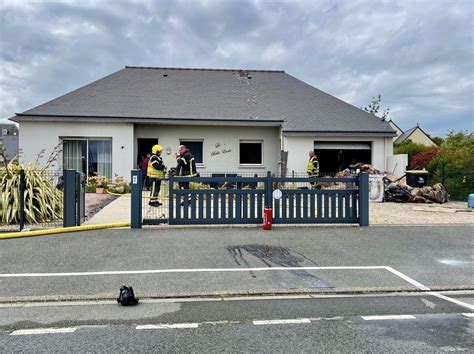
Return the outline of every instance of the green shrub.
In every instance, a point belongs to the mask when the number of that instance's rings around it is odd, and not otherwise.
[[[444,173],[444,185],[452,200],[466,200],[468,195],[474,192],[474,134],[465,132],[457,132],[449,131],[445,142],[442,144],[440,152],[428,163],[427,168],[431,173],[430,184],[434,184],[439,182],[443,183],[443,171]]]
[[[107,185],[107,191],[114,194],[127,194],[131,192],[131,188],[129,183],[125,181],[124,177],[118,176],[120,177],[117,177],[111,182]]]
[[[86,185],[85,188],[85,192],[88,193],[95,193],[96,191],[96,186],[94,185]]]
[[[408,154],[409,159],[414,155],[418,153],[426,151],[431,149],[431,147],[426,146],[422,144],[412,142],[412,141],[408,139],[403,142],[398,144],[394,144],[394,154]]]

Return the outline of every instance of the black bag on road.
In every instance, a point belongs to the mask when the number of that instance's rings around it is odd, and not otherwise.
[[[132,287],[128,287],[124,285],[120,288],[120,293],[117,302],[124,306],[133,306],[138,304],[139,300],[139,299],[135,297],[134,292]]]

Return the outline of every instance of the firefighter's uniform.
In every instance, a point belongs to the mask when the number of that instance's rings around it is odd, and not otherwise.
[[[309,158],[307,166],[307,172],[310,178],[311,177],[317,177],[319,174],[319,162],[316,156],[314,155]],[[319,186],[314,182],[310,182],[313,188],[318,188]]]
[[[147,172],[147,176],[151,182],[151,189],[149,205],[154,206],[159,206],[163,204],[159,202],[159,194],[161,187],[161,181],[165,178],[166,168],[161,157],[161,153],[163,149],[161,145],[154,145],[152,148],[152,154],[149,159],[148,163]]]
[[[176,175],[181,176],[192,177],[197,176],[197,172],[195,160],[194,156],[188,150],[181,155],[177,155],[177,162]],[[189,182],[180,182],[178,186],[182,189],[189,189]]]

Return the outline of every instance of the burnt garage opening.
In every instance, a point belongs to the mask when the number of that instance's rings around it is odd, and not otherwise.
[[[320,172],[325,173],[339,172],[347,168],[351,165],[360,162],[370,164],[372,163],[372,153],[371,142],[322,142],[314,141],[314,150],[318,158],[320,165]]]

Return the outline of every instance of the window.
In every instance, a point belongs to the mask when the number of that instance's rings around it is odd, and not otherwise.
[[[88,177],[96,175],[104,176],[111,180],[112,176],[112,139],[63,139],[63,165],[65,169],[73,169],[83,173]]]
[[[240,146],[239,163],[242,165],[263,165],[263,141],[240,141]]]
[[[203,163],[203,141],[201,140],[180,140],[180,144],[186,146],[193,155],[195,158],[195,162],[201,164]]]

